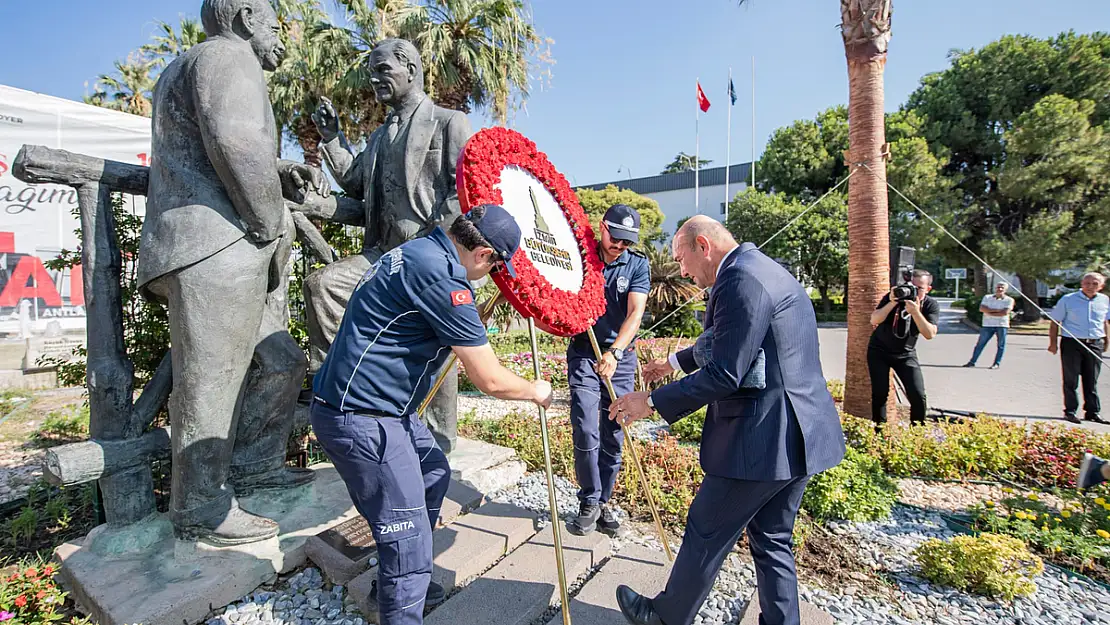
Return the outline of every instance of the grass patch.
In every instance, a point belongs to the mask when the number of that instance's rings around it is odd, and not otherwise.
[[[37,444],[43,447],[49,447],[88,439],[90,414],[89,407],[86,403],[52,411],[48,414],[41,425],[33,434],[33,438]]]

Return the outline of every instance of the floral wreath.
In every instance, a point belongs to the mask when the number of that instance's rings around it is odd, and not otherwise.
[[[541,329],[551,334],[562,336],[572,336],[588,330],[605,311],[603,266],[597,254],[595,236],[587,217],[567,181],[549,161],[545,153],[538,151],[535,143],[517,132],[506,128],[495,127],[481,130],[468,140],[458,161],[456,182],[461,209],[465,214],[473,206],[485,204],[502,204],[503,199],[498,186],[503,168],[510,166],[520,167],[542,182],[558,203],[577,242],[583,261],[583,281],[578,293],[573,293],[553,286],[535,267],[522,246],[511,259],[517,274],[514,279],[505,272],[494,272],[492,278],[511,305],[526,318],[533,318]]]

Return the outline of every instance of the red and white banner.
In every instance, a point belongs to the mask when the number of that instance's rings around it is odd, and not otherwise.
[[[79,244],[75,231],[80,228],[76,190],[58,185],[28,185],[15,178],[11,171],[13,161],[24,144],[41,145],[111,160],[146,165],[150,149],[150,119],[0,85],[0,334],[18,333],[21,306],[30,317],[32,330],[43,332],[50,321],[58,320],[64,329],[83,327],[85,314],[80,270],[60,272],[47,270],[43,263],[56,257],[62,249],[75,250]],[[125,196],[125,206],[139,214],[143,212],[146,198]]]

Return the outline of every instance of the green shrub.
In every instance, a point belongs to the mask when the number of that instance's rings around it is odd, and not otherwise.
[[[504,333],[489,335],[489,342],[498,356],[504,356],[522,353],[531,353],[531,340],[528,332],[515,331]],[[546,354],[557,354],[565,356],[569,339],[548,334],[544,332],[537,332],[537,344],[540,352]]]
[[[844,396],[844,381],[836,379],[832,379],[826,381],[827,388],[835,402],[843,402]]]
[[[1029,596],[1037,590],[1032,580],[1044,570],[1043,562],[1037,557],[1030,553],[1023,542],[1012,537],[989,533],[977,536],[959,535],[948,541],[930,539],[915,549],[914,554],[922,568],[923,576],[933,582],[992,597],[1011,599],[1020,596]]]
[[[686,442],[700,442],[702,438],[702,433],[706,417],[707,409],[704,407],[690,415],[669,426],[671,433],[681,441]]]
[[[1056,495],[1061,499],[1061,506],[1050,506],[1036,493],[1014,493],[1010,488],[1004,488],[1010,496],[997,503],[987,500],[968,509],[972,525],[975,530],[1007,535],[1021,540],[1047,559],[1061,565],[1104,577],[1105,569],[1094,571],[1096,562],[1105,566],[1110,559],[1107,549],[1110,545],[1110,506],[1105,499],[1072,490],[1059,490]]]
[[[33,436],[38,443],[43,446],[51,446],[88,439],[90,414],[88,404],[83,404],[55,411],[49,413]]]
[[[883,471],[878,460],[862,452],[849,448],[843,461],[836,466],[813,477],[806,488],[801,505],[818,523],[833,520],[868,521],[889,517],[898,494],[898,487]]]

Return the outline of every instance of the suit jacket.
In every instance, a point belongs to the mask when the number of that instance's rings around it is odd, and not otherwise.
[[[140,287],[165,274],[208,258],[245,236],[262,245],[283,236],[288,226],[277,167],[277,133],[263,70],[249,46],[217,36],[195,46],[171,63],[162,73],[153,91],[152,154],[146,211],[140,243],[137,277]]]
[[[689,375],[651,393],[656,410],[671,424],[709,403],[701,444],[701,465],[707,474],[752,481],[775,481],[815,474],[838,464],[846,450],[839,417],[821,369],[816,321],[810,299],[800,284],[786,270],[750,243],[744,243],[724,259],[706,309],[705,327],[713,331],[710,361],[698,370],[692,347],[677,354],[681,365]],[[765,388],[742,388],[742,382],[763,350],[765,357]]]
[[[339,184],[347,194],[362,199],[362,214],[336,213],[331,220],[366,228],[363,251],[368,252],[377,247],[379,252],[387,251],[405,241],[429,234],[438,224],[447,227],[461,212],[457,194],[456,179],[457,161],[466,142],[472,134],[469,123],[464,113],[439,107],[426,97],[414,112],[408,128],[404,168],[405,175],[404,196],[388,197],[373,190],[380,144],[386,136],[387,126],[383,124],[371,134],[366,149],[351,161],[351,156],[338,137],[323,145],[325,160]],[[392,218],[391,206],[407,205],[424,223],[423,227],[413,231],[391,231],[398,226]]]

